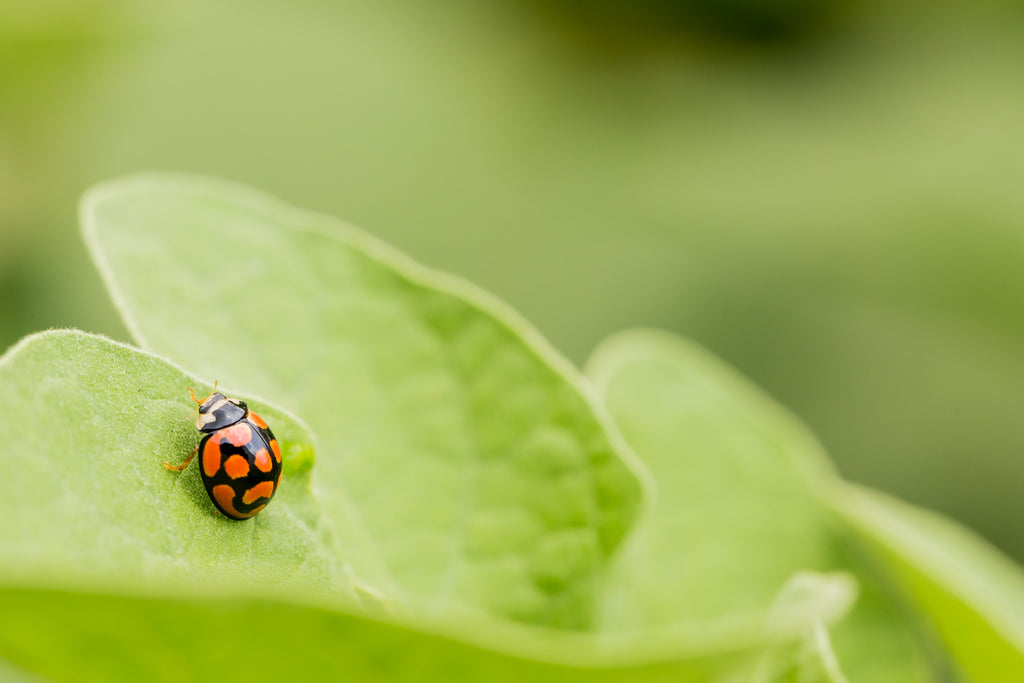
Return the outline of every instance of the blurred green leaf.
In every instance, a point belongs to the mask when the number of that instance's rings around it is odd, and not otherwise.
[[[779,408],[706,352],[672,335],[640,331],[619,334],[604,342],[591,359],[587,367],[628,442],[651,470],[657,493],[654,504],[616,564],[606,606],[606,621],[622,625],[647,626],[728,614],[764,614],[782,585],[795,571],[827,568],[832,558],[829,531],[812,486],[831,473],[816,447]]]
[[[845,487],[837,507],[868,544],[896,587],[936,630],[949,652],[970,680],[981,682],[1019,681],[1024,670],[1024,576],[1020,568],[973,534],[940,515],[926,511],[869,489],[851,485]]]
[[[698,652],[692,645],[702,640],[698,632],[673,640],[618,641],[520,626],[508,628],[472,620],[457,624],[407,624],[309,605],[276,601],[271,594],[264,599],[197,598],[176,596],[171,587],[164,596],[137,596],[0,588],[0,655],[17,665],[60,681],[102,680],[149,681],[222,681],[250,673],[266,680],[393,682],[467,681],[560,683],[651,682],[700,683],[746,681],[753,651],[742,646]],[[252,661],[253,647],[264,640],[270,641],[268,656]],[[62,628],[54,628],[54,615],[59,615]]]
[[[253,519],[237,523],[215,513],[193,467],[181,474],[165,471],[163,460],[179,461],[197,442],[186,387],[209,388],[164,360],[113,341],[75,331],[53,331],[27,338],[0,360],[0,409],[6,441],[0,491],[0,675],[22,681],[22,669],[60,680],[219,680],[238,671],[239,659],[224,653],[250,652],[260,628],[270,629],[275,655],[260,663],[260,674],[267,679],[334,680],[343,675],[356,680],[635,681],[709,681],[746,668],[765,644],[785,648],[811,621],[831,621],[847,600],[826,587],[791,605],[770,624],[727,624],[725,629],[690,628],[616,638],[536,630],[461,613],[458,620],[426,621],[403,611],[403,626],[373,613],[353,614],[349,578],[310,489],[311,439],[302,426],[286,414],[258,400],[248,399],[274,426],[290,463],[279,494],[268,509]]]
[[[637,627],[712,618],[755,619],[769,613],[780,587],[790,575],[801,570],[859,570],[847,560],[829,510],[821,502],[837,481],[817,444],[793,418],[744,379],[703,350],[671,334],[642,330],[622,333],[603,342],[587,366],[627,441],[650,468],[657,487],[655,500],[612,569],[604,613],[605,624]],[[902,618],[881,608],[873,591],[868,591],[847,622],[836,627],[836,645],[841,656],[850,650],[851,658],[841,660],[853,680],[905,682],[928,680],[924,661]]]
[[[574,371],[511,311],[466,283],[431,272],[338,220],[294,209],[247,188],[213,180],[175,176],[145,176],[116,181],[93,190],[82,203],[84,232],[110,289],[135,337],[145,346],[177,360],[200,374],[271,397],[306,418],[320,442],[316,487],[356,573],[383,592],[436,611],[473,607],[525,621],[575,628],[589,627],[607,561],[626,531],[640,502],[641,488],[593,405],[579,390]]]
[[[27,338],[0,360],[0,423],[4,435],[3,474],[0,478],[0,578],[37,586],[99,584],[129,591],[166,585],[191,589],[252,591],[266,585],[329,594],[346,594],[351,585],[332,545],[324,517],[311,493],[308,460],[313,445],[306,429],[282,411],[255,399],[250,404],[268,420],[281,442],[285,458],[307,462],[306,468],[289,464],[279,492],[265,512],[240,524],[220,515],[209,500],[196,466],[177,474],[166,470],[162,461],[181,462],[200,441],[194,426],[195,407],[185,389],[209,387],[161,359],[106,339],[74,331],[52,331]]]

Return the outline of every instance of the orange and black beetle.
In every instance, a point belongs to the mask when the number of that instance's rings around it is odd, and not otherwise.
[[[214,505],[227,517],[237,520],[243,520],[254,516],[266,506],[277,490],[282,470],[281,452],[279,444],[265,421],[256,414],[250,411],[245,403],[216,392],[202,399],[197,398],[190,388],[189,395],[199,406],[196,427],[204,436],[196,450],[179,466],[164,463],[168,470],[181,471],[185,469],[197,453],[201,453],[201,472],[203,483]]]

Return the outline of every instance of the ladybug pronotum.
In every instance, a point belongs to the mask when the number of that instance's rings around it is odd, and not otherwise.
[[[199,406],[196,427],[204,436],[197,447],[180,466],[163,463],[168,470],[183,471],[197,454],[201,452],[200,465],[202,481],[211,500],[219,511],[231,519],[244,520],[254,516],[266,506],[277,490],[282,470],[281,452],[279,444],[265,421],[256,414],[248,410],[246,403],[216,392],[216,385],[213,393],[201,400],[189,389],[190,396]]]

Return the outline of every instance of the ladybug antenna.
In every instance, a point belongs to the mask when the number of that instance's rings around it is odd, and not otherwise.
[[[194,389],[190,387],[188,389],[191,398],[197,405],[201,405],[205,400],[217,392],[218,381],[215,381],[214,387],[212,392],[202,399],[197,398],[194,392]]]

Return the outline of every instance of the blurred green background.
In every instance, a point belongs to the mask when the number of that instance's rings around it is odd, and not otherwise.
[[[297,204],[346,217],[430,265],[461,274],[507,299],[578,363],[605,334],[634,324],[664,327],[692,337],[740,368],[810,424],[847,476],[948,512],[1024,560],[1024,9],[1003,2],[857,2],[853,0],[624,0],[374,1],[242,1],[12,0],[0,4],[0,350],[32,330],[71,325],[128,339],[77,236],[76,201],[86,186],[114,175],[152,168],[203,172],[251,183]]]

